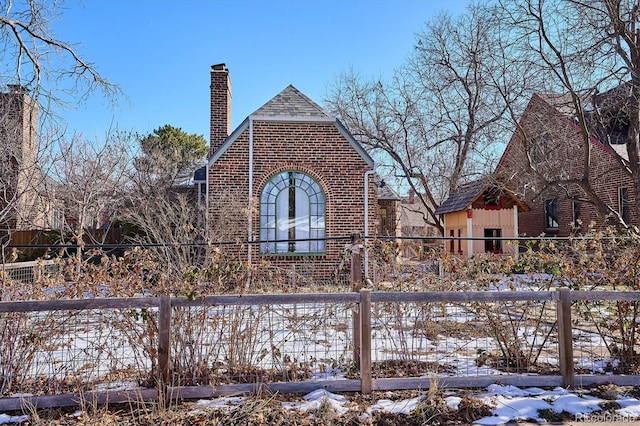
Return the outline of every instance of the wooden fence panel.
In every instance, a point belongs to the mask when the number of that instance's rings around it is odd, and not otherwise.
[[[117,309],[158,308],[158,333],[156,389],[142,389],[124,393],[112,391],[90,393],[92,400],[114,402],[118,395],[126,395],[130,399],[132,393],[148,398],[164,399],[165,404],[173,399],[215,396],[238,392],[252,392],[262,387],[284,392],[308,391],[322,387],[336,391],[358,391],[365,393],[380,390],[427,388],[433,377],[392,377],[373,380],[372,371],[372,306],[376,303],[424,303],[445,302],[456,303],[477,302],[498,303],[508,301],[556,301],[559,338],[559,362],[562,375],[545,375],[507,374],[498,376],[448,377],[438,382],[438,386],[479,387],[498,381],[519,386],[570,386],[604,382],[626,384],[636,384],[640,382],[638,375],[575,375],[572,341],[574,336],[571,314],[571,300],[614,300],[640,301],[640,292],[574,291],[563,289],[556,291],[441,292],[375,292],[365,289],[356,293],[235,295],[209,296],[193,300],[183,297],[170,296],[101,299],[0,302],[0,313]],[[170,386],[172,308],[177,307],[208,307],[242,305],[247,306],[272,305],[295,305],[300,303],[317,304],[353,304],[357,306],[359,339],[358,362],[360,375],[360,380],[348,379],[273,383],[229,384],[217,386]],[[66,394],[62,395],[46,395],[35,398],[0,398],[0,411],[30,406],[35,407],[75,405],[88,395]]]

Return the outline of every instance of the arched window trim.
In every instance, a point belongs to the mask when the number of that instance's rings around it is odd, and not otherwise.
[[[325,226],[326,198],[323,190],[318,181],[308,174],[297,170],[286,170],[273,175],[265,184],[260,195],[260,254],[283,255],[324,255],[327,247],[324,239],[326,235]]]

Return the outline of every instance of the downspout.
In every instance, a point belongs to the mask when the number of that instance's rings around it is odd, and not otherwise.
[[[248,236],[248,255],[247,259],[249,268],[252,264],[252,246],[251,242],[253,241],[252,234],[252,225],[253,211],[252,207],[253,191],[253,154],[254,156],[253,147],[253,120],[251,116],[249,118],[249,150],[248,167],[249,171],[248,182],[248,230],[247,228]]]
[[[369,277],[367,241],[369,234],[369,181],[368,183],[369,176],[375,173],[375,164],[373,169],[365,172],[364,175],[364,237],[364,254],[363,258],[364,268],[364,279],[367,279]]]

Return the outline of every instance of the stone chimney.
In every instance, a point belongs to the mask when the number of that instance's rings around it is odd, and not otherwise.
[[[229,76],[229,72],[224,63],[211,66],[211,110],[210,133],[210,148],[209,155],[212,155],[222,144],[229,135],[231,131],[231,82]]]

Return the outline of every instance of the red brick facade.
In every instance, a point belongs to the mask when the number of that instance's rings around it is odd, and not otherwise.
[[[210,146],[219,148],[213,151],[209,161],[209,219],[211,229],[215,228],[217,223],[224,223],[227,231],[232,231],[232,238],[237,241],[258,241],[260,237],[260,196],[265,185],[274,175],[284,171],[300,171],[310,176],[319,184],[326,199],[325,231],[327,239],[325,253],[318,255],[292,254],[260,254],[260,244],[238,245],[224,249],[244,260],[250,259],[253,265],[267,264],[284,268],[294,268],[312,276],[317,280],[330,280],[337,276],[347,240],[332,240],[333,238],[348,237],[354,233],[364,234],[364,178],[368,178],[369,214],[369,229],[373,232],[377,214],[376,191],[370,171],[374,163],[358,147],[337,121],[322,116],[298,116],[276,113],[272,116],[256,115],[248,118],[223,142],[212,140]],[[216,203],[218,197],[229,190],[233,191],[246,208],[232,218],[222,217]],[[225,116],[215,117],[220,108],[214,108],[216,94],[212,82],[212,123],[225,120]],[[218,77],[215,69],[212,73],[212,80]],[[250,191],[249,184],[251,178],[254,183]]]
[[[565,236],[586,230],[590,223],[601,226],[607,223],[606,219],[598,215],[596,209],[588,203],[578,203],[580,226],[576,227],[574,221],[574,203],[568,196],[586,197],[578,185],[572,184],[565,185],[561,188],[554,186],[540,191],[533,174],[522,165],[527,163],[523,149],[524,139],[522,132],[516,131],[505,151],[496,171],[497,176],[508,176],[508,184],[517,194],[524,194],[524,199],[531,208],[529,212],[519,212],[519,230],[522,235],[537,236],[542,234],[549,235]],[[584,145],[577,123],[554,107],[541,97],[534,94],[520,122],[523,132],[531,141],[544,132],[549,135],[545,142],[546,146],[544,163],[541,167],[549,167],[548,175],[555,176],[559,180],[579,179],[584,169]],[[591,159],[589,170],[589,184],[603,201],[615,210],[619,209],[619,188],[628,188],[629,223],[637,225],[639,221],[634,208],[635,198],[631,176],[618,163],[611,149],[592,137],[590,141]],[[545,200],[557,199],[557,227],[548,227],[546,223]]]

